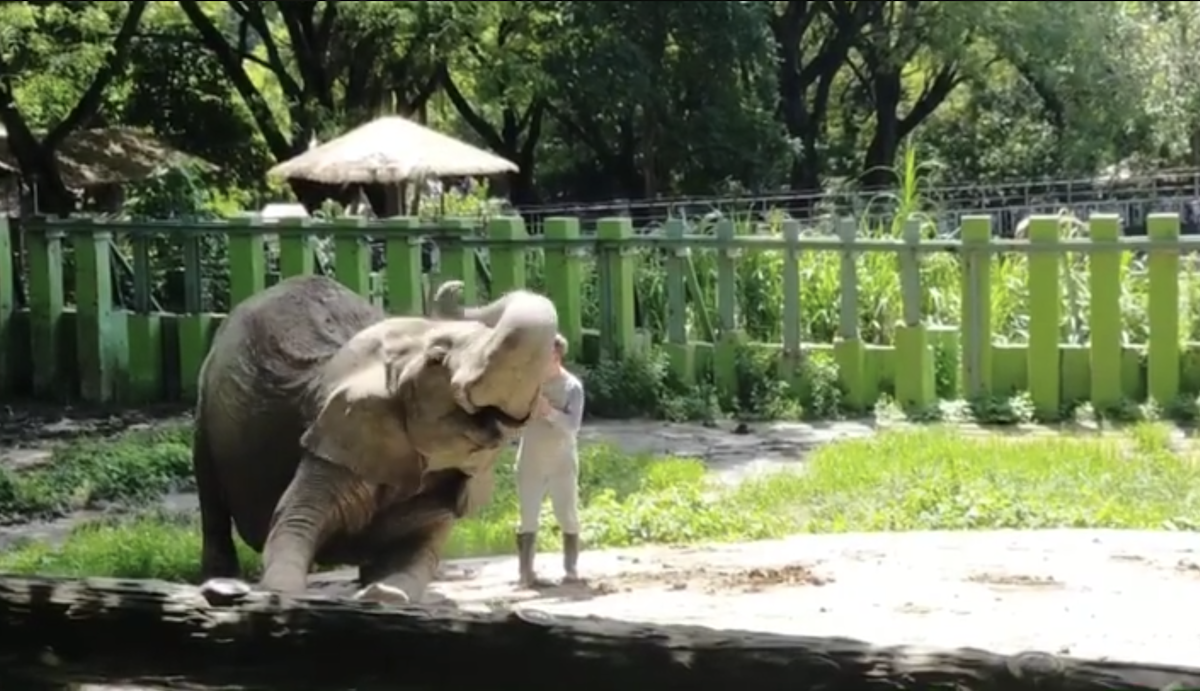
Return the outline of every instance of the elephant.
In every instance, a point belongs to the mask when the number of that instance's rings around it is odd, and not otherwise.
[[[494,460],[532,417],[557,330],[557,311],[547,298],[525,290],[509,300],[496,323],[428,319],[422,316],[391,316],[334,280],[319,275],[287,278],[235,306],[218,329],[200,370],[193,445],[193,465],[200,504],[203,578],[240,578],[232,530],[264,558],[260,587],[290,593],[304,591],[312,564],[358,565],[359,599],[399,603],[419,601],[435,574],[455,520],[471,513],[489,500]]]
[[[480,307],[468,307],[464,305],[465,284],[458,280],[448,280],[440,285],[434,295],[432,302],[431,316],[440,319],[454,319],[476,321],[491,326],[495,326],[510,304],[514,301],[518,301],[529,292],[521,290],[509,292],[492,302]]]

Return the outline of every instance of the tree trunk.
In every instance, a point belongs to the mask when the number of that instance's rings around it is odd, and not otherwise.
[[[864,158],[862,184],[865,189],[873,189],[890,187],[895,184],[895,159],[900,140],[900,118],[897,111],[903,96],[901,77],[897,71],[876,75],[872,87],[873,107],[875,114],[875,130]]]
[[[0,587],[0,688],[31,688],[32,684],[97,682],[251,688],[460,691],[473,688],[511,688],[526,691],[610,691],[617,688],[780,691],[807,688],[827,691],[988,690],[1060,689],[1078,691],[1200,688],[1200,669],[1072,659],[1036,652],[1005,656],[974,649],[946,650],[876,647],[851,639],[802,637],[680,626],[637,624],[586,617],[560,617],[525,611],[465,612],[452,607],[399,609],[315,596],[293,597],[256,591],[192,587],[153,581],[4,577]]]

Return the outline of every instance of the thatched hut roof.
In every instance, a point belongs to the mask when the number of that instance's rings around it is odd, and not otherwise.
[[[415,179],[483,175],[517,171],[518,167],[510,161],[397,115],[379,118],[305,152],[272,168],[269,174],[291,179],[301,179],[334,184],[396,183]]]
[[[208,169],[216,169],[212,164],[173,148],[149,134],[133,128],[116,126],[76,131],[67,137],[57,152],[57,160],[64,183],[70,188],[80,188],[98,185],[139,181],[155,177],[174,165],[187,164]],[[0,127],[0,164],[13,172],[19,171],[16,159],[8,148],[6,132]]]

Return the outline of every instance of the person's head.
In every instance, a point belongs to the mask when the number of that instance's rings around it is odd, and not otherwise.
[[[561,370],[568,348],[568,342],[561,334],[557,334],[554,341],[553,352],[553,356],[550,361],[549,369],[547,373],[547,377],[552,377],[558,374]]]

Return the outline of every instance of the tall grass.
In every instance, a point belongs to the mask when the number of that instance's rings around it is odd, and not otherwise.
[[[859,225],[860,238],[898,237],[906,218],[921,219],[924,237],[934,237],[940,210],[925,197],[926,181],[931,164],[921,162],[914,146],[903,150],[900,165],[892,171],[897,181],[894,192],[873,197]],[[756,342],[780,342],[783,323],[783,254],[779,251],[743,252],[737,263],[737,313],[743,327]],[[890,344],[903,311],[896,254],[864,251],[858,259],[860,333],[869,343]],[[799,255],[801,335],[805,342],[830,343],[838,329],[841,294],[839,256],[834,252],[805,251]],[[1027,341],[1029,303],[1027,254],[1009,253],[993,256],[990,293],[994,339],[999,343],[1021,343]],[[958,326],[962,310],[961,263],[954,253],[930,253],[921,258],[922,307],[927,323]],[[1060,286],[1062,342],[1086,342],[1090,295],[1086,255],[1064,255]],[[636,288],[640,324],[662,338],[667,330],[666,268],[660,251],[645,249],[637,251]],[[1145,343],[1148,336],[1148,276],[1143,262],[1128,251],[1122,255],[1121,310],[1125,343]],[[733,220],[739,234],[779,234],[786,214],[770,209],[733,218],[717,208],[699,218],[684,217],[692,234],[713,234],[721,218]],[[695,323],[695,311],[706,308],[715,322],[717,305],[717,258],[714,250],[694,250],[691,255],[701,288],[700,300],[689,294],[690,322]],[[1186,267],[1179,276],[1184,339],[1200,341],[1200,283]],[[594,328],[600,323],[599,276],[592,262],[585,266],[583,306],[586,327]],[[542,252],[530,252],[528,275],[533,288],[544,288]],[[1087,232],[1083,224],[1065,212],[1059,226],[1063,238]],[[826,221],[809,225],[801,231],[807,235],[831,234],[833,225]]]

